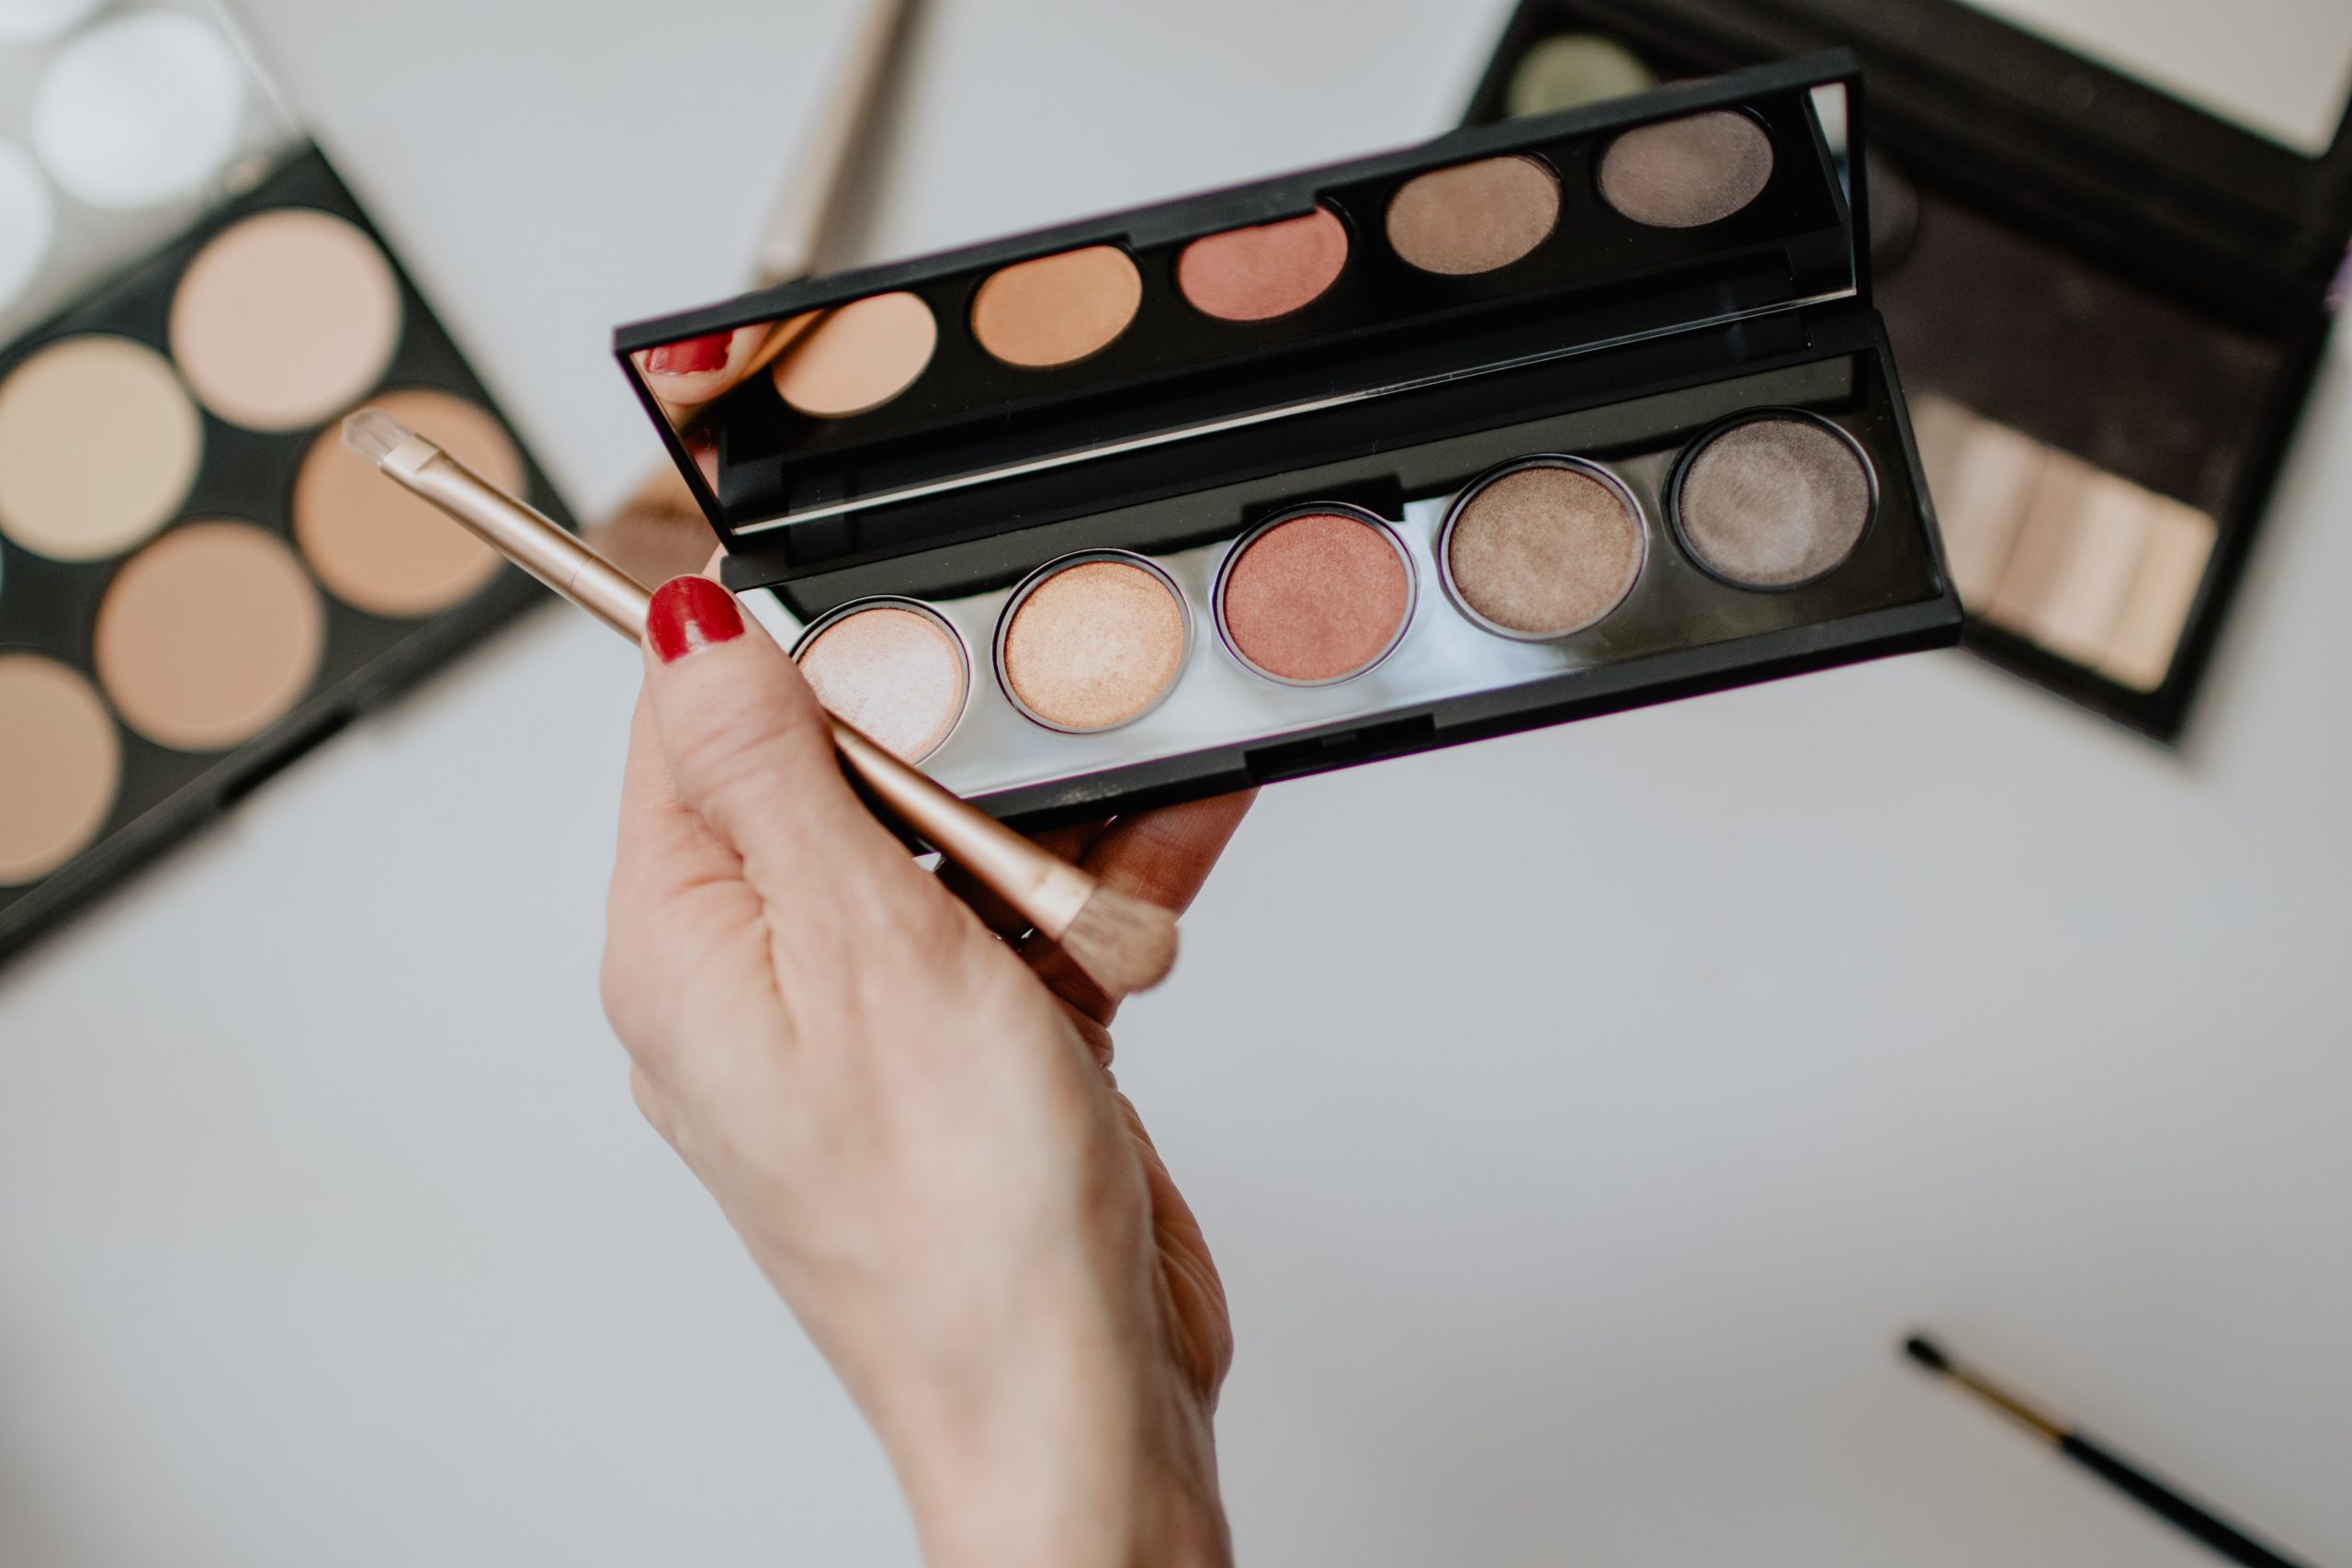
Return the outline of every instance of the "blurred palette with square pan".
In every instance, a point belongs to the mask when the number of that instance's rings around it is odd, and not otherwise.
[[[2180,739],[2339,314],[2352,209],[2352,7],[2321,3],[2245,20],[2224,49],[2188,47],[2196,30],[2138,23],[2131,7],[2086,7],[2058,0],[1917,0],[1875,6],[1834,0],[1521,0],[1475,97],[1469,118],[1480,124],[1616,100],[1653,84],[1832,44],[1854,47],[1868,69],[1871,152],[1831,142],[1869,202],[1877,303],[1916,400],[1918,438],[1976,654],[2160,741]],[[1693,118],[1667,132],[1641,179],[1618,178],[1623,206],[1662,222],[1712,212],[1711,168],[1745,162],[1739,127]]]

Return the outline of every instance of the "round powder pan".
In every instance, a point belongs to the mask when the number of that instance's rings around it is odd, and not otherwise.
[[[970,329],[980,348],[1003,364],[1028,370],[1053,369],[1080,363],[1105,350],[1125,334],[1139,312],[1146,297],[1141,275],[1133,258],[1115,245],[1097,244],[1006,265],[988,276],[975,292],[970,310]]]
[[[1811,586],[1840,569],[1859,551],[1879,513],[1880,494],[1877,474],[1867,453],[1849,431],[1804,409],[1775,408],[1735,414],[1702,432],[1677,460],[1666,490],[1669,525],[1684,553],[1706,574],[1746,592],[1790,592]]]
[[[1761,120],[1741,110],[1722,108],[1640,127],[1619,135],[1599,157],[1595,181],[1603,202],[1623,217],[1644,227],[1679,230],[1700,228],[1725,220],[1750,207],[1770,186],[1778,160],[1771,134]]]
[[[1354,243],[1347,222],[1334,208],[1323,203],[1306,216],[1225,231],[1192,241],[1179,255],[1176,273],[1179,290],[1196,311],[1220,321],[1248,324],[1287,319],[1324,298],[1339,281],[1348,266]]]
[[[1079,553],[1048,562],[1022,582],[1001,612],[994,639],[994,667],[1002,692],[1020,713],[1043,728],[1069,734],[1091,734],[1124,728],[1154,712],[1174,690],[1191,656],[1193,616],[1178,584],[1154,562],[1127,551],[1103,550]]]
[[[1562,223],[1563,194],[1558,173],[1538,154],[1528,152],[1497,155],[1424,173],[1407,180],[1389,199],[1384,227],[1390,248],[1408,265],[1432,276],[1464,278],[1493,273],[1528,258],[1555,236]]]
[[[1439,535],[1436,552],[1442,583],[1450,601],[1471,622],[1495,636],[1523,642],[1551,642],[1588,631],[1622,607],[1647,569],[1648,532],[1638,499],[1615,474],[1595,462],[1563,455],[1537,455],[1491,470],[1471,483],[1452,503]]]
[[[1412,625],[1418,604],[1418,576],[1410,555],[1388,522],[1368,510],[1343,503],[1310,503],[1286,510],[1258,524],[1238,539],[1220,565],[1212,597],[1216,624],[1225,649],[1252,675],[1278,684],[1306,688],[1342,684],[1368,674],[1391,658]]]
[[[828,710],[910,765],[919,765],[936,752],[958,728],[968,706],[971,687],[969,650],[956,629],[929,606],[913,599],[879,595],[845,604],[811,623],[793,646],[792,656]]]

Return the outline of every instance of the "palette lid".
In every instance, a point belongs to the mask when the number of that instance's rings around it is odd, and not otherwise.
[[[226,11],[212,0],[147,0],[141,5],[36,6],[0,29],[0,348],[17,341],[102,278],[126,268],[184,232],[221,201],[256,187],[307,144],[283,98]]]
[[[2352,239],[2352,6],[2324,1],[2266,17],[2263,6],[2210,7],[2199,15],[2217,38],[2242,40],[2228,64],[2209,58],[2202,87],[2194,48],[2170,48],[2160,61],[2154,44],[2187,31],[2136,14],[2027,0],[1525,0],[1474,105],[1474,120],[1502,116],[1508,62],[1546,33],[1585,29],[1619,37],[1662,62],[1702,72],[1838,45],[1858,52],[1871,87],[1871,131],[1883,150],[2030,223],[2205,292],[2256,316],[2325,309]],[[2096,48],[2101,22],[2114,26],[2112,65],[2055,41],[2064,35]],[[2275,77],[2281,89],[2267,103],[2258,86]]]
[[[918,259],[786,286],[619,330],[615,347],[673,457],[731,555],[730,580],[770,581],[1049,520],[1178,492],[1186,445],[1248,432],[1274,472],[1314,455],[1283,448],[1284,434],[1350,404],[1638,342],[1868,300],[1852,210],[1825,126],[1860,88],[1853,56],[1836,51],[1558,115],[1457,131],[1427,144]]]

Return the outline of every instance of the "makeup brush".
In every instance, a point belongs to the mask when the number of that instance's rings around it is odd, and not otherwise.
[[[1167,977],[1179,943],[1175,917],[1158,906],[1119,893],[978,810],[835,717],[832,737],[847,768],[892,815],[1055,942],[1114,998],[1149,988]],[[487,481],[429,441],[379,410],[364,410],[345,420],[345,445],[404,487],[439,508],[539,581],[634,642],[642,638],[650,592],[644,585],[548,518]]]
[[[1957,1383],[2120,1492],[2231,1560],[2258,1568],[2301,1568],[2297,1563],[2256,1540],[2219,1517],[2088,1438],[1949,1357],[1939,1345],[1916,1335],[1904,1342],[1905,1354],[1923,1368]]]
[[[799,146],[757,243],[752,279],[756,287],[772,287],[833,268],[854,245],[864,194],[884,156],[883,133],[922,9],[921,0],[865,0],[826,72],[820,98],[802,124]],[[589,531],[601,552],[642,578],[656,581],[702,570],[715,545],[700,504],[676,468],[664,463],[610,519]],[[781,338],[764,346],[744,372],[746,379],[788,346]]]

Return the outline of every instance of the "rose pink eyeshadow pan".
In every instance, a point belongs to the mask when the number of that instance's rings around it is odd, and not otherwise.
[[[1411,613],[1412,580],[1405,557],[1383,528],[1344,513],[1309,513],[1277,522],[1247,542],[1225,575],[1219,604],[1221,623],[1231,646],[1250,666],[1279,680],[1304,684],[1329,684],[1359,675],[1384,660],[1401,636]]]

